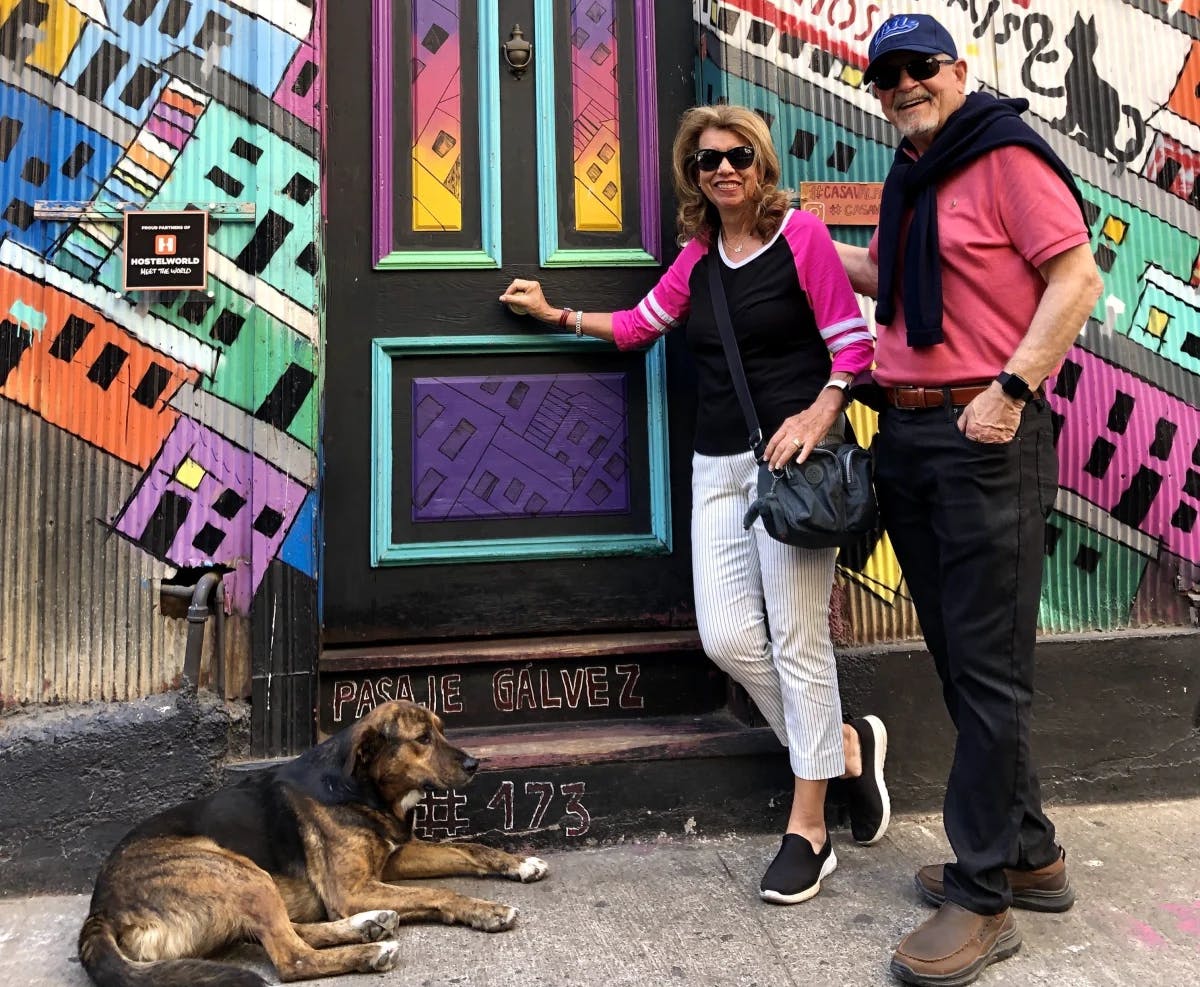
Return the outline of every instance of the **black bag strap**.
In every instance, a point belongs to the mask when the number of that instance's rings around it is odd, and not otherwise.
[[[763,439],[761,428],[749,391],[748,384],[730,318],[726,295],[720,274],[717,241],[714,233],[714,240],[708,255],[708,271],[711,302],[733,383],[749,432],[749,446],[756,458],[760,458]]]

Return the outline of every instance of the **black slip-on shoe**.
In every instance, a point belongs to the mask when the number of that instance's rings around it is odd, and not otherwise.
[[[857,777],[844,779],[844,789],[846,793],[852,832],[855,841],[864,846],[874,845],[885,835],[890,821],[890,800],[884,777],[884,767],[887,750],[887,731],[881,720],[872,714],[850,721],[850,725],[858,735],[862,753],[862,773]]]
[[[778,904],[796,904],[812,898],[819,892],[822,880],[828,876],[836,869],[837,859],[828,833],[821,852],[815,852],[807,837],[795,834],[784,834],[780,849],[764,875],[760,884],[760,896],[763,900]]]

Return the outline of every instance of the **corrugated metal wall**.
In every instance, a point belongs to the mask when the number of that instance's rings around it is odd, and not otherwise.
[[[1200,1],[1024,0],[823,3],[812,0],[694,0],[698,47],[697,80],[700,101],[726,100],[758,108],[769,121],[784,162],[784,181],[883,181],[897,139],[862,79],[868,39],[888,15],[920,11],[938,17],[956,39],[974,85],[1031,103],[1025,119],[1047,139],[1074,172],[1089,206],[1094,252],[1106,289],[1058,377],[1050,399],[1058,420],[1061,493],[1049,521],[1041,622],[1046,631],[1106,630],[1195,620],[1183,590],[1200,585],[1200,383],[1200,182]],[[865,559],[844,560],[837,611],[842,642],[874,642],[915,635],[916,624],[894,556],[885,540]],[[835,238],[865,243],[869,228],[833,227]],[[863,418],[859,436],[873,434],[873,423]]]
[[[222,565],[230,614],[231,692],[249,693],[249,644],[256,594],[270,565],[283,565],[315,580],[320,233],[320,9],[309,0],[0,0],[0,581],[9,603],[0,609],[0,708],[26,703],[131,698],[171,688],[181,672],[186,624],[159,613],[159,584],[180,567]],[[122,292],[120,226],[93,216],[128,209],[211,209],[208,291]]]

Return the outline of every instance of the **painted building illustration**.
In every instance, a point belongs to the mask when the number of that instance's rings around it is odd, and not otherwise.
[[[325,224],[352,221],[375,268],[399,267],[415,286],[443,243],[467,265],[506,275],[485,208],[488,174],[468,175],[464,161],[481,157],[489,109],[464,82],[461,33],[492,27],[486,2],[374,4],[379,21],[408,18],[409,59],[388,69],[364,115],[392,106],[394,77],[414,86],[407,136],[378,154],[409,176],[384,209],[348,218],[325,216],[323,23],[336,7],[318,0],[0,0],[0,584],[21,589],[0,620],[0,707],[136,698],[178,685],[184,633],[159,613],[156,587],[179,571],[220,570],[244,695],[277,599],[299,595],[313,602],[292,627],[313,676],[321,637],[322,406],[341,397],[322,388],[326,354],[342,340],[325,313]],[[1200,1],[939,0],[823,3],[812,0],[693,0],[695,99],[746,103],[767,119],[784,163],[784,182],[881,182],[891,161],[895,137],[862,79],[869,35],[892,12],[926,10],[948,25],[981,88],[1030,101],[1026,118],[1068,162],[1085,196],[1105,292],[1051,387],[1062,487],[1047,527],[1042,626],[1047,633],[1189,623],[1188,595],[1200,574]],[[615,371],[529,370],[527,404],[512,391],[525,369],[493,370],[480,365],[414,371],[410,390],[391,401],[413,441],[407,502],[390,520],[402,524],[568,524],[582,514],[610,523],[636,509],[627,374]],[[572,80],[566,132],[541,150],[570,154],[552,231],[541,230],[541,259],[582,268],[627,261],[645,266],[674,258],[658,227],[658,184],[670,171],[636,159],[635,136],[657,140],[658,163],[669,161],[669,127],[636,130],[643,93],[613,80],[649,68],[636,38],[653,24],[652,2],[534,4],[543,24],[562,6],[562,78]],[[122,292],[122,210],[209,210],[207,291]],[[904,582],[885,536],[858,558],[842,558],[834,617],[842,645],[917,636]],[[863,240],[869,231],[827,219],[838,238]],[[391,242],[394,227],[413,242],[411,264]],[[439,340],[467,330],[432,323],[421,332]],[[863,441],[875,428],[869,411],[853,411]],[[586,237],[614,238],[604,259]]]

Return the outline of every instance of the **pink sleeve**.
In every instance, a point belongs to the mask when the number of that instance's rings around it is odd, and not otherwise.
[[[833,359],[832,371],[856,374],[870,366],[873,359],[874,341],[826,226],[812,214],[802,210],[796,210],[789,215],[784,228],[784,234],[792,250],[800,285],[813,311],[817,327]]]
[[[1073,195],[1047,162],[1032,150],[1019,146],[1001,147],[996,154],[985,156],[994,173],[989,185],[994,191],[996,209],[1018,252],[1034,267],[1039,267],[1048,260],[1073,247],[1090,242],[1090,235]],[[1038,188],[1038,195],[1028,195],[1028,188]],[[1004,180],[1020,174],[1021,181]]]
[[[612,312],[614,341],[619,349],[625,350],[646,347],[655,341],[664,333],[685,320],[690,310],[690,296],[689,281],[694,265],[707,253],[707,248],[693,239],[687,244],[656,285],[634,309]]]

